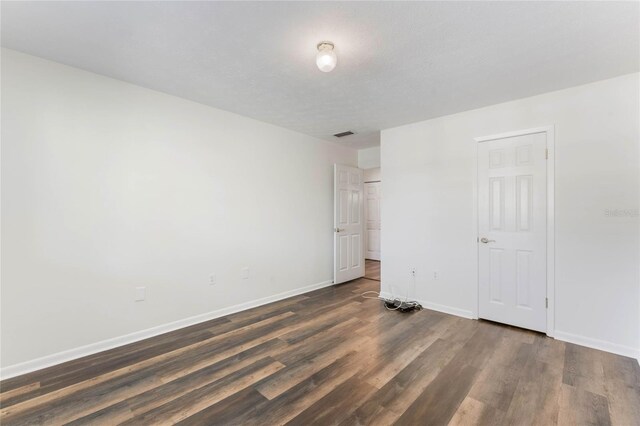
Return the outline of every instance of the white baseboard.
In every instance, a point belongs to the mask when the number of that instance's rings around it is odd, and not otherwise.
[[[630,347],[601,340],[565,332],[559,330],[555,330],[554,338],[563,341],[571,343],[620,355],[636,359],[640,364],[640,349]]]
[[[638,349],[601,340],[565,332],[555,329],[553,338],[563,341],[624,356],[636,359],[640,365],[640,349]],[[430,302],[421,300],[415,300],[425,308],[469,319],[477,319],[473,312],[466,310]],[[394,298],[389,292],[381,292],[379,297],[390,299]]]
[[[333,285],[333,280],[328,280],[319,283],[236,305],[202,314],[143,330],[64,351],[6,367],[0,369],[0,376],[2,380],[31,372],[62,363],[135,342],[206,321],[263,305]]]
[[[423,307],[429,309],[461,317],[469,319],[476,319],[472,311],[457,308],[425,301],[418,301]]]
[[[416,301],[421,304],[424,308],[457,316],[470,319],[476,319],[472,311],[471,311],[449,306],[421,300],[411,299]],[[391,293],[385,292],[380,292],[380,297],[388,299],[392,299],[393,297]]]

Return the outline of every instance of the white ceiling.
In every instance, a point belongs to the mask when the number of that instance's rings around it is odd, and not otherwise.
[[[203,103],[359,149],[379,144],[379,130],[628,73],[639,70],[639,3],[431,2],[2,2],[2,45],[7,47]],[[339,63],[332,73],[321,73],[315,65],[316,44],[324,39],[335,42]],[[337,140],[331,134],[352,129],[359,134]]]

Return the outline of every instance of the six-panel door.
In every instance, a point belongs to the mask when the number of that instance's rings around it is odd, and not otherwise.
[[[479,317],[546,333],[546,133],[537,133],[482,142],[478,143],[478,192],[479,234],[478,238],[479,272]]]
[[[364,276],[363,227],[364,229],[363,178],[362,170],[352,167],[334,165],[334,283],[337,284]]]

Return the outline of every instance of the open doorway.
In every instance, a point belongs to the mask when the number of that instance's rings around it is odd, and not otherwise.
[[[365,277],[374,280],[380,280],[381,240],[380,236],[381,230],[380,199],[381,201],[381,181],[380,168],[364,169],[364,182],[365,204],[364,202],[365,218]]]
[[[381,262],[375,260],[365,259],[365,278],[372,280],[379,281],[381,280],[381,275],[380,268]]]

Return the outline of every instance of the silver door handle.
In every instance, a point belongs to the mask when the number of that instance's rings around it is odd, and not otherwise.
[[[495,242],[495,240],[489,240],[488,238],[484,237],[483,236],[480,240],[480,242],[484,243],[487,244],[485,243]]]

